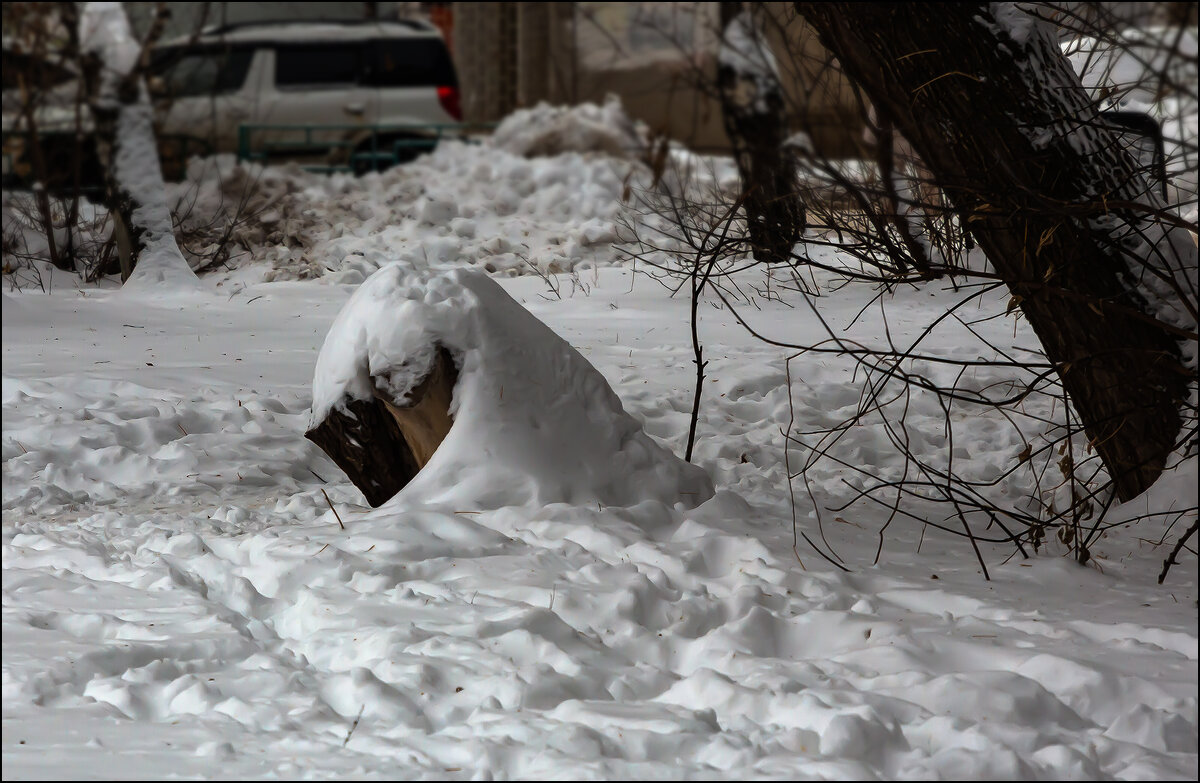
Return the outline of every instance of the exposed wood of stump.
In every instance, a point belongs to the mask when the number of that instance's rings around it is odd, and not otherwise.
[[[305,434],[338,464],[374,508],[383,504],[407,484],[429,460],[447,434],[453,422],[448,410],[458,375],[452,357],[444,348],[439,348],[436,360],[428,375],[410,392],[408,404],[400,406],[378,394],[373,400],[347,400],[344,411],[336,408]]]
[[[427,464],[453,424],[449,409],[458,375],[453,361],[446,349],[439,349],[438,355],[430,372],[409,395],[410,401],[406,406],[398,406],[377,392],[377,397],[393,417],[418,465],[422,467]]]

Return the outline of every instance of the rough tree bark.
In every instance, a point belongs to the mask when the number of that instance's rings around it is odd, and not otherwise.
[[[1020,306],[1058,372],[1090,440],[1112,476],[1119,499],[1129,500],[1147,489],[1159,475],[1181,429],[1180,409],[1189,379],[1176,338],[1184,332],[1156,318],[1158,306],[1146,284],[1151,253],[1142,242],[1140,259],[1128,254],[1149,223],[1109,205],[1145,201],[1147,190],[1134,163],[1097,120],[1097,113],[1056,41],[1007,4],[796,3],[796,8],[871,101],[888,113],[931,171]]]
[[[722,34],[721,55],[718,62],[717,83],[725,130],[731,142],[743,185],[745,210],[752,249],[757,260],[768,263],[788,263],[795,245],[802,237],[805,225],[805,212],[795,192],[795,162],[782,148],[787,135],[782,89],[762,32],[740,2],[722,2],[719,9]]]

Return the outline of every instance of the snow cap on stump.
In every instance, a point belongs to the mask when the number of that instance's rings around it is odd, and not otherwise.
[[[394,264],[380,269],[360,286],[333,323],[316,363],[311,428],[337,410],[381,397],[400,407],[409,404],[409,395],[429,374],[441,349],[452,357],[458,374],[449,411],[454,423],[430,460],[404,488],[403,495],[408,502],[471,504],[487,507],[560,502],[630,506],[647,500],[693,507],[713,496],[712,482],[702,469],[683,461],[648,436],[624,408],[604,377],[577,351],[512,299],[500,286],[482,273],[463,269],[437,274]]]

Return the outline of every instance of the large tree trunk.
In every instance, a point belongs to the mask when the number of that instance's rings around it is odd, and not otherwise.
[[[1148,488],[1159,475],[1181,429],[1180,409],[1190,375],[1181,362],[1177,335],[1195,330],[1192,323],[1176,329],[1158,319],[1166,303],[1151,291],[1152,258],[1170,243],[1149,247],[1142,237],[1165,239],[1163,227],[1112,205],[1152,199],[1134,161],[1098,121],[1097,112],[1053,38],[1008,4],[796,3],[796,7],[874,104],[889,115],[926,164],[1017,301],[1057,370],[1091,441],[1112,476],[1119,499],[1128,500]]]
[[[731,142],[741,178],[751,246],[757,260],[768,263],[787,263],[804,230],[805,213],[796,193],[794,160],[783,148],[787,130],[779,76],[761,30],[740,2],[722,2],[719,7],[722,32],[721,55],[718,62],[717,83],[725,130]]]

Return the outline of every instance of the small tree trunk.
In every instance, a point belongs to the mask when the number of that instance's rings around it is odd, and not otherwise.
[[[334,407],[325,418],[306,431],[305,437],[317,444],[341,468],[364,495],[371,507],[378,507],[397,493],[428,463],[453,424],[449,409],[457,376],[453,359],[446,349],[439,348],[435,362],[428,375],[409,393],[406,401],[392,400],[378,392],[372,400],[345,400],[343,408]]]
[[[1008,25],[997,13],[1023,13],[1008,4],[796,3],[796,7],[853,79],[914,147],[1013,294],[1055,366],[1091,441],[1113,479],[1119,499],[1128,501],[1148,488],[1160,473],[1181,429],[1179,407],[1185,397],[1188,377],[1175,336],[1181,332],[1157,319],[1161,308],[1172,304],[1152,293],[1146,281],[1164,270],[1150,268],[1169,242],[1129,252],[1147,233],[1162,236],[1163,227],[1109,205],[1148,198],[1135,164],[1106,129],[1054,38],[1033,26]],[[1189,259],[1172,259],[1194,269],[1195,249]]]
[[[127,281],[133,271],[134,259],[134,249],[128,228],[121,210],[114,210],[110,212],[110,217],[113,223],[113,240],[115,241],[116,251],[122,282]]]
[[[74,115],[75,139],[71,146],[70,167],[70,187],[66,196],[69,204],[65,222],[65,245],[62,252],[73,268],[80,265],[77,257],[76,234],[83,183],[84,146],[87,135],[83,132],[84,122],[83,112],[86,99],[86,79],[77,80],[73,109]],[[78,10],[74,2],[61,2],[57,4],[67,39],[63,57],[70,61],[79,62],[80,52],[78,38]]]
[[[721,56],[718,63],[717,83],[725,130],[732,144],[743,186],[744,204],[751,244],[756,260],[768,263],[787,263],[804,230],[805,214],[795,190],[795,163],[783,148],[787,133],[780,81],[761,31],[739,2],[721,2],[720,6],[722,33]]]
[[[137,44],[120,4],[88,3],[80,19],[80,25],[89,24],[89,41],[80,33],[81,63],[94,129],[96,152],[103,174],[105,189],[105,205],[112,215],[121,258],[123,282],[129,279],[148,247],[154,247],[156,268],[147,278],[170,274],[178,280],[195,282],[195,276],[178,247],[173,234],[173,224],[167,203],[150,107],[143,83],[151,49],[163,32],[168,16],[165,3],[160,3],[145,40]],[[136,46],[135,58],[129,58],[130,49]]]
[[[142,246],[140,242],[141,234],[132,217],[137,205],[133,197],[121,184],[116,161],[117,125],[120,108],[116,107],[100,106],[93,102],[91,109],[94,124],[97,154],[104,177],[104,202],[112,221],[120,261],[122,282],[127,281],[136,265]]]

